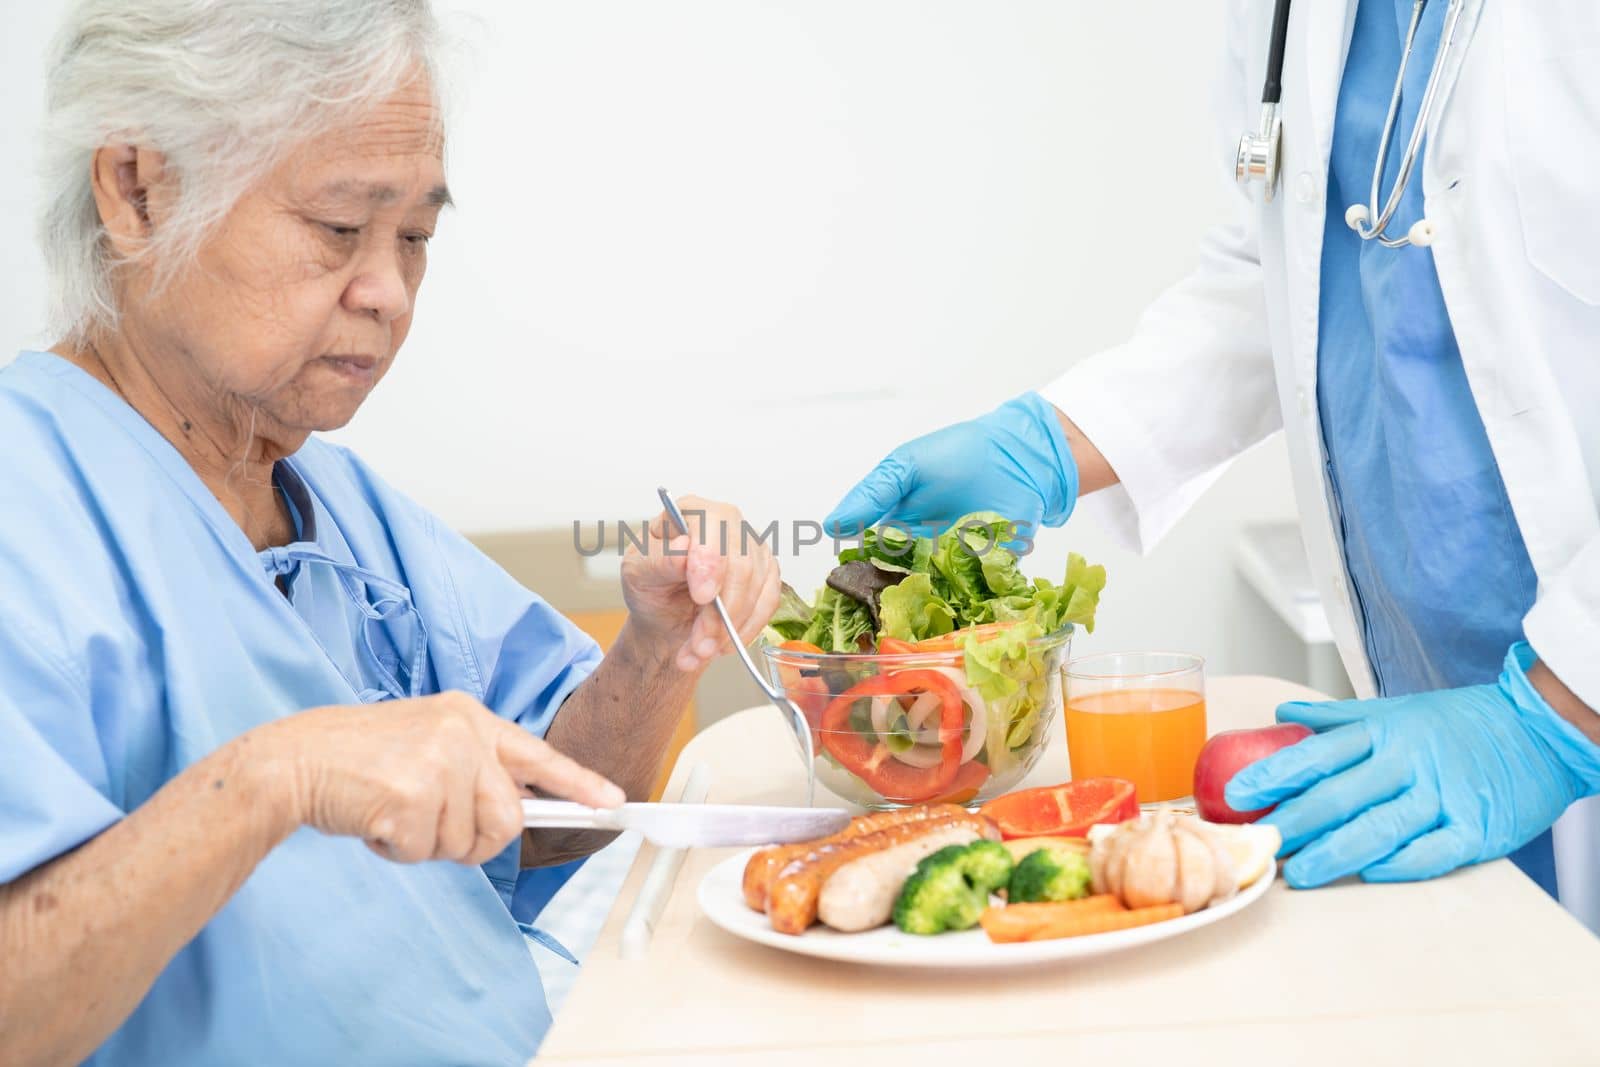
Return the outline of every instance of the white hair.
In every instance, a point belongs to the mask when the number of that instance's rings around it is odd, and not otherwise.
[[[190,259],[210,229],[228,213],[248,188],[298,145],[385,98],[420,72],[437,99],[442,36],[427,0],[78,0],[69,11],[48,65],[42,177],[46,196],[39,233],[51,282],[53,327],[75,342],[116,326],[118,311],[112,277],[119,264],[100,219],[91,183],[94,154],[107,143],[126,143],[161,152],[177,183],[174,207],[142,251],[159,261],[158,279]]]

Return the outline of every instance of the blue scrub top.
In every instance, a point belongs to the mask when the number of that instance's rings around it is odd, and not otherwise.
[[[1411,0],[1360,0],[1341,85],[1328,176],[1327,216],[1322,257],[1317,391],[1333,503],[1367,650],[1381,694],[1396,695],[1494,682],[1510,645],[1523,639],[1522,620],[1535,599],[1536,579],[1464,370],[1429,248],[1392,249],[1357,237],[1342,217],[1350,203],[1368,203],[1371,177],[1412,10]],[[1380,195],[1388,196],[1414,123],[1439,42],[1447,3],[1429,3],[1417,31]],[[1554,875],[1548,832],[1512,858],[1552,893]],[[1387,233],[1400,236],[1424,213],[1420,160]]]
[[[312,439],[275,472],[300,532],[294,544],[258,552],[176,450],[125,402],[89,375],[54,355],[29,352],[0,371],[0,434],[8,453],[0,471],[0,679],[0,883],[8,882],[99,834],[199,758],[254,726],[309,708],[460,689],[540,735],[562,702],[600,661],[596,644],[460,537],[390,487],[349,451]],[[301,829],[271,853],[227,904],[165,968],[138,1007],[90,1060],[106,1064],[332,1063],[521,1064],[532,1056],[550,1021],[542,985],[510,906],[540,906],[518,889],[518,843],[482,866],[389,863],[356,841]]]

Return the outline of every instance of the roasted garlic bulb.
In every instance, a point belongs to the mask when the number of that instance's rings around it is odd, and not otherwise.
[[[1236,895],[1241,885],[1233,854],[1213,828],[1197,819],[1163,811],[1123,823],[1096,838],[1091,849],[1090,862],[1094,893],[1115,893],[1130,910],[1178,902],[1186,915]]]

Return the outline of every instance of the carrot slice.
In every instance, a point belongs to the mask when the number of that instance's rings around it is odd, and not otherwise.
[[[980,922],[993,942],[1010,942],[1030,940],[1033,931],[1053,921],[1059,921],[1062,917],[1122,912],[1128,910],[1114,894],[1101,894],[1064,902],[1028,902],[988,908],[980,917]]]
[[[1109,892],[1068,901],[1054,902],[1021,902],[1009,905],[1002,910],[1016,918],[1035,922],[1052,916],[1090,914],[1128,910],[1118,896]]]
[[[992,941],[1013,940],[1038,941],[1096,934],[1128,929],[1179,917],[1183,914],[1181,904],[1172,903],[1157,906],[1128,910],[1099,910],[1087,914],[1071,911],[1056,911],[1049,914],[1039,913],[1036,919],[1026,921],[1024,936],[1016,938],[996,936],[996,931],[985,923],[985,928]],[[1010,935],[1014,932],[1006,929],[1005,934]]]

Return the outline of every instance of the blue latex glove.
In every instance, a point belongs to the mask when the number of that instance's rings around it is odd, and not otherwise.
[[[1525,641],[1511,648],[1498,684],[1363,701],[1284,704],[1277,711],[1279,721],[1305,724],[1319,733],[1240,770],[1226,786],[1226,802],[1242,811],[1282,803],[1261,821],[1277,826],[1285,839],[1281,854],[1294,854],[1283,869],[1286,881],[1296,889],[1317,886],[1353,873],[1373,882],[1424,880],[1462,866],[1505,856],[1547,829],[1575,799],[1600,791],[1600,750],[1545,703],[1523,673],[1536,657]]]
[[[1078,471],[1055,408],[1036,392],[1028,392],[977,418],[935,431],[897,447],[845,496],[823,523],[828,531],[851,534],[883,520],[897,521],[911,527],[944,526],[972,511],[995,511],[1022,525],[1018,533],[1027,534],[1041,525],[1060,526],[1072,512],[1078,492]]]

